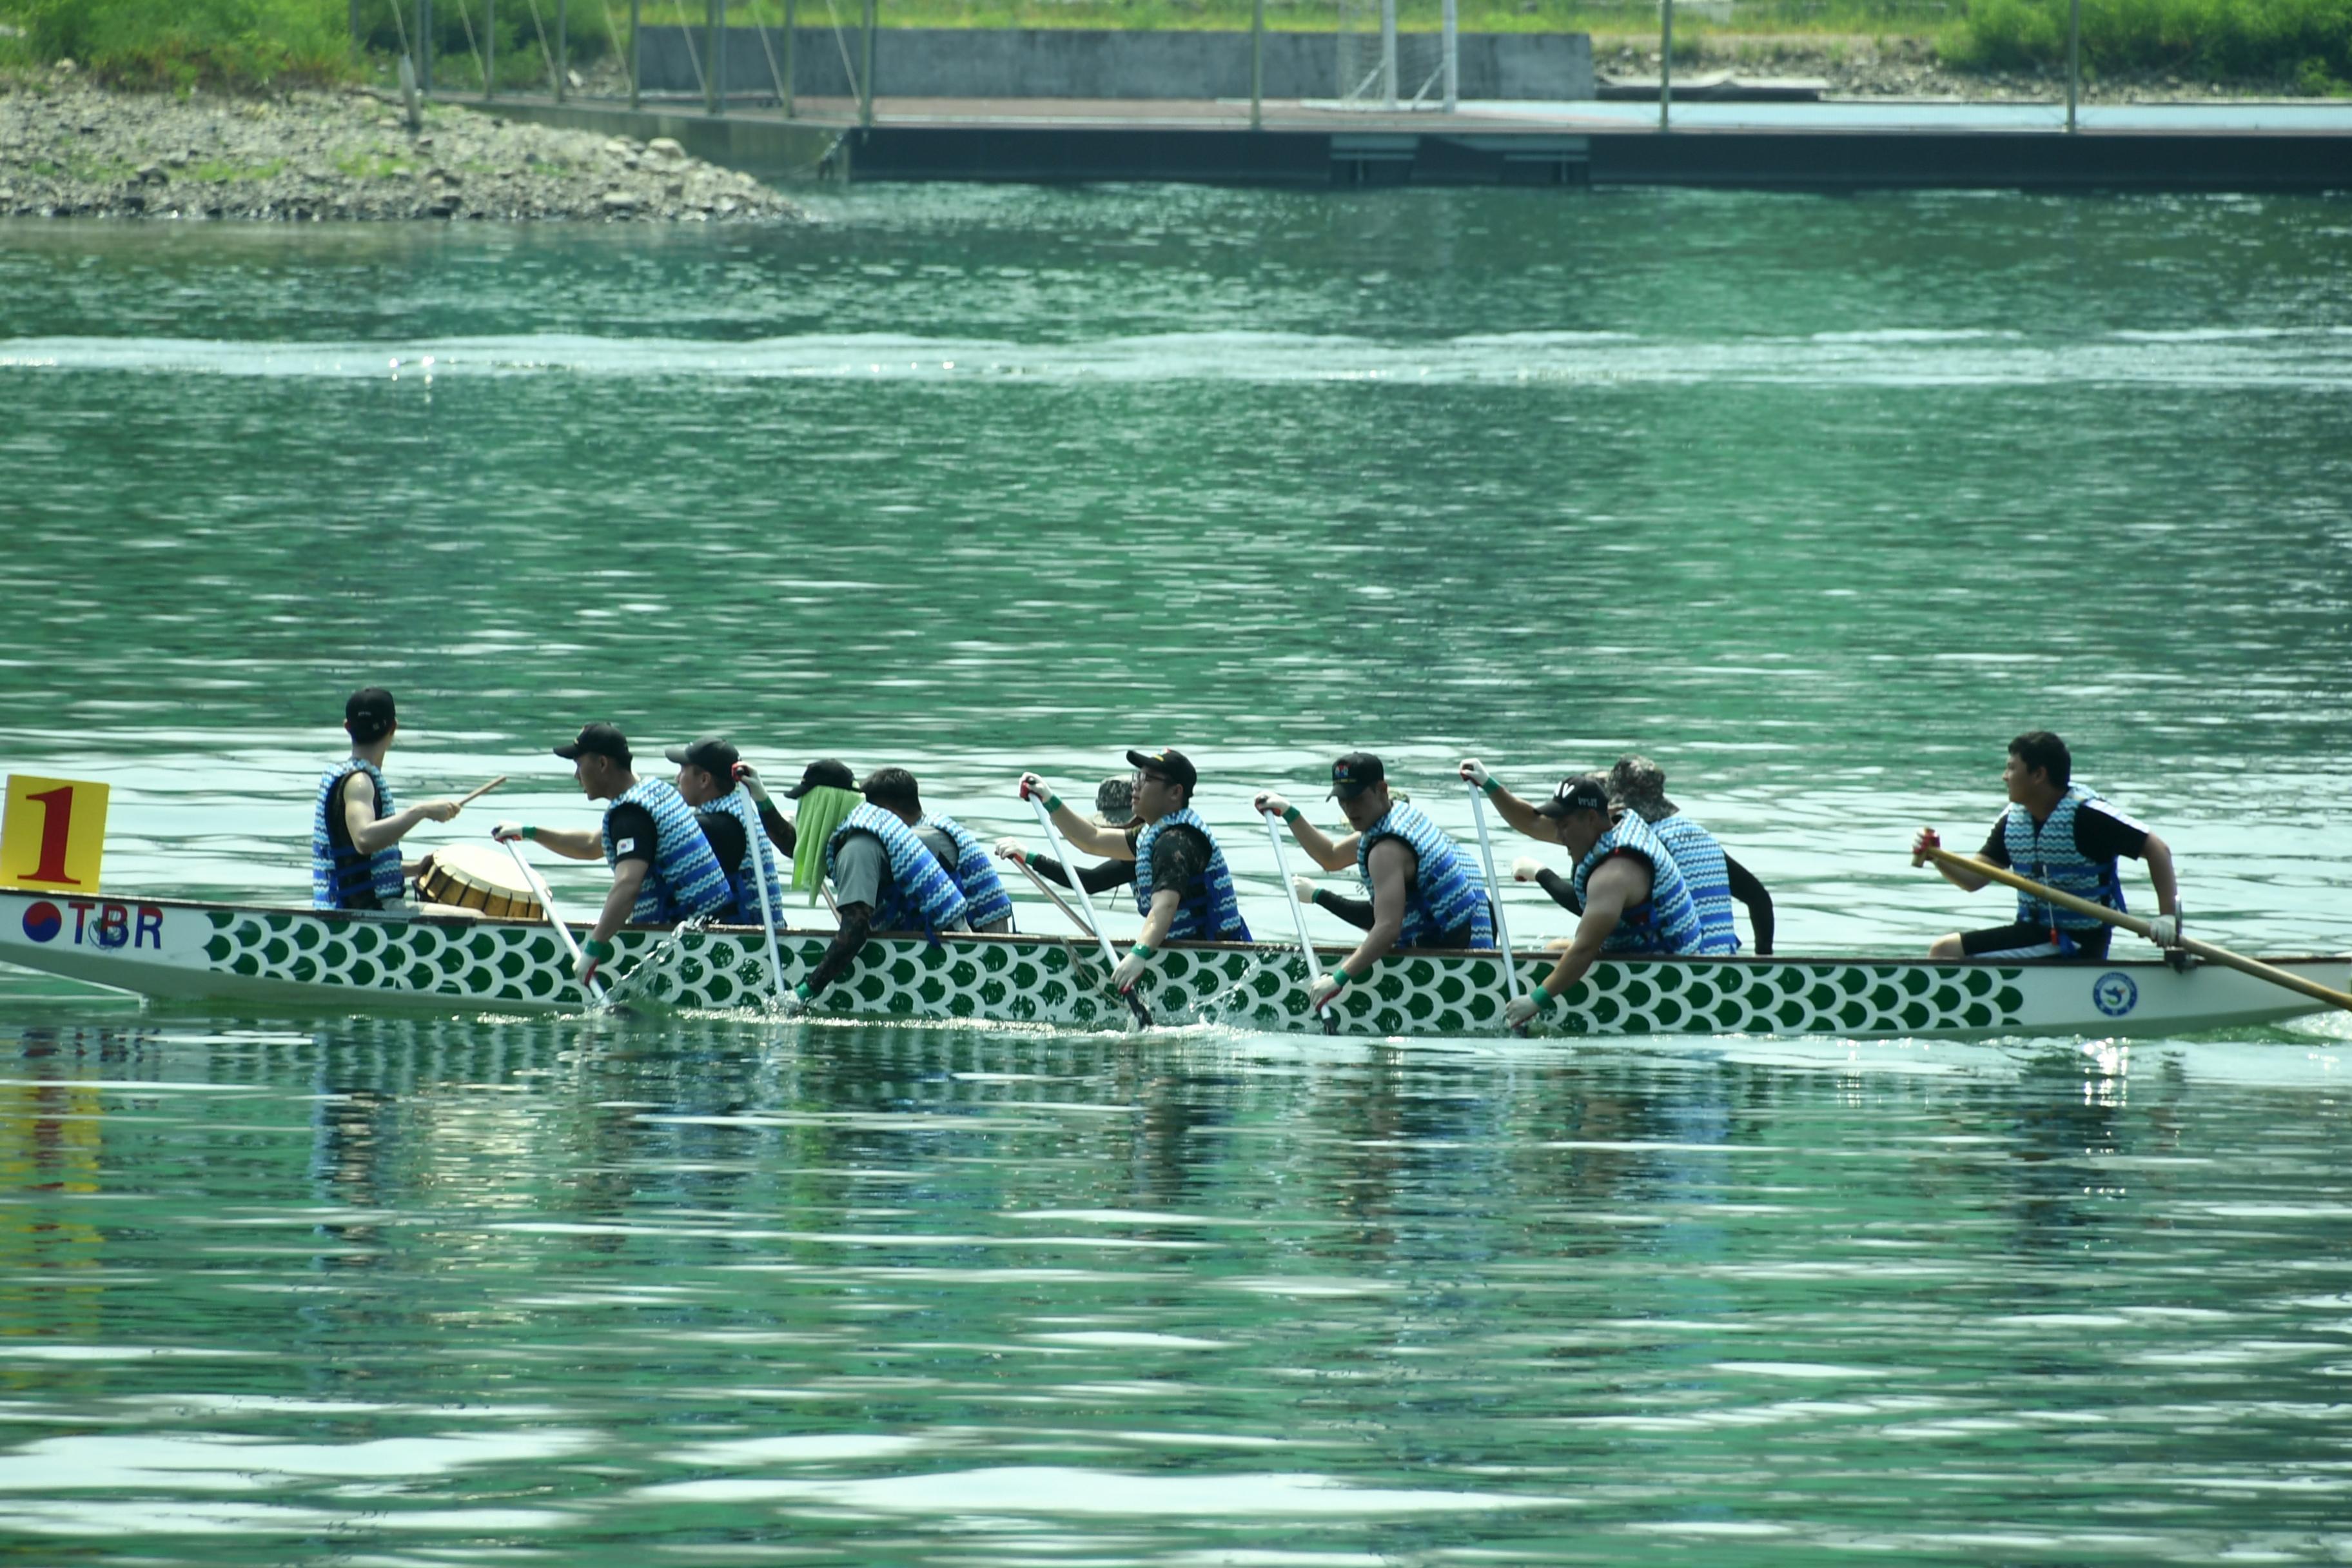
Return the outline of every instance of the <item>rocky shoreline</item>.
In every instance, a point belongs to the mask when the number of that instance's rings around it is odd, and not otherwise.
[[[257,221],[406,220],[783,223],[804,216],[798,205],[751,176],[691,158],[667,138],[646,142],[519,122],[441,104],[426,107],[420,130],[412,134],[399,109],[367,90],[299,92],[257,99],[114,92],[66,78],[0,86],[0,216],[216,219]]]
[[[1677,36],[1675,76],[1727,71],[1737,78],[1806,79],[1822,83],[1824,97],[1844,100],[1921,100],[1978,102],[2063,101],[2066,89],[2063,72],[1968,72],[1950,68],[1931,37],[1795,35],[1750,35],[1700,32]],[[2084,103],[2208,102],[2284,99],[2298,96],[2289,85],[2274,81],[2226,80],[2167,73],[2087,74],[2080,99]],[[1602,79],[1654,80],[1660,65],[1656,36],[1594,35],[1595,69]]]

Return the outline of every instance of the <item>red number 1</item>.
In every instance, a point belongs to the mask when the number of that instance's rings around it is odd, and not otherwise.
[[[68,847],[73,792],[69,785],[29,795],[25,798],[44,807],[44,823],[39,864],[25,879],[79,886],[79,881],[67,876],[67,856]]]

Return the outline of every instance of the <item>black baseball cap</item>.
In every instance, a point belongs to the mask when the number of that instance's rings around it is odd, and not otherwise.
[[[1129,750],[1125,754],[1129,763],[1136,767],[1192,789],[1197,786],[1197,770],[1183,753],[1171,748],[1162,748],[1154,752]]]
[[[832,787],[853,791],[859,789],[856,777],[845,763],[829,757],[809,764],[796,786],[785,792],[785,798],[798,800],[817,787]]]
[[[740,753],[731,742],[722,736],[705,735],[683,746],[667,748],[664,753],[671,763],[694,766],[709,772],[714,779],[722,782],[731,781],[735,765],[740,760]]]
[[[1607,813],[1611,804],[1606,785],[1600,777],[1591,774],[1578,774],[1562,780],[1552,796],[1536,808],[1538,815],[1554,818],[1563,817],[1576,811],[1591,810]]]
[[[1380,759],[1371,753],[1358,752],[1341,756],[1333,763],[1331,771],[1332,787],[1326,799],[1336,797],[1352,799],[1375,785],[1385,783],[1384,768]]]
[[[583,726],[572,742],[552,748],[553,754],[565,760],[576,760],[585,753],[602,754],[626,767],[633,762],[633,754],[623,731],[614,725],[606,722],[593,722]]]
[[[391,693],[384,689],[370,687],[353,692],[346,701],[346,724],[355,738],[364,741],[373,740],[387,732],[396,719],[394,701]]]

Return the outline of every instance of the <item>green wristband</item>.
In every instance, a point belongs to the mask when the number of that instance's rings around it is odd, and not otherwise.
[[[796,997],[804,1003],[812,999],[813,992],[809,983],[804,981],[795,985],[794,994]]]
[[[1490,797],[1498,795],[1502,791],[1502,786],[1490,773],[1481,785],[1482,791]]]
[[[1129,955],[1137,957],[1148,959],[1153,955],[1154,950],[1145,943],[1139,942],[1132,946]]]
[[[1356,978],[1342,966],[1335,966],[1331,973],[1332,977],[1339,981],[1339,989],[1343,989]]]
[[[615,955],[614,944],[609,941],[592,937],[583,943],[583,951],[587,957],[600,963],[609,961]]]
[[[521,838],[528,841],[535,841],[537,831],[536,826],[531,825],[522,825],[519,830]]]
[[[1286,805],[1282,815],[1284,821],[1287,824],[1295,824],[1302,818],[1303,813],[1295,805]]]
[[[1045,804],[1049,813],[1063,809],[1065,804],[1055,795],[1049,794],[1045,796]]]

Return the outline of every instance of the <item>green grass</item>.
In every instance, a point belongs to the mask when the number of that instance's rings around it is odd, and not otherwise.
[[[349,0],[0,0],[0,69],[25,72],[70,56],[103,82],[137,87],[265,87],[331,83],[381,71],[414,40],[415,0],[362,0],[358,47],[349,36]],[[2338,92],[2352,77],[2352,0],[2083,0],[2084,60],[2093,75],[2170,74],[2313,93]],[[2064,64],[2066,0],[1743,0],[1727,15],[1700,0],[1679,0],[1676,53],[1746,37],[1933,39],[1947,67],[1989,71],[2053,70]],[[1086,27],[1178,30],[1248,28],[1251,0],[878,0],[884,26]],[[1460,26],[1475,32],[1588,32],[1612,42],[1655,37],[1654,0],[1461,0]],[[495,0],[498,76],[502,86],[521,90],[545,84],[557,0]],[[479,88],[493,0],[435,0],[432,36],[436,86],[457,91]],[[612,58],[627,14],[625,0],[564,0],[570,58],[583,70]],[[1339,0],[1266,0],[1266,25],[1281,31],[1325,31],[1336,26]],[[795,19],[808,26],[858,25],[864,0],[795,0]],[[702,25],[705,0],[642,0],[647,25]],[[780,27],[786,0],[730,0],[730,22]],[[1400,0],[1401,22],[1410,31],[1435,30],[1440,0]],[[1352,0],[1368,23],[1371,0]]]

